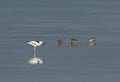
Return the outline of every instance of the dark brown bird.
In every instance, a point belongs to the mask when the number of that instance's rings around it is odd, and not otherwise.
[[[73,38],[71,38],[71,47],[76,47],[78,43],[77,44],[77,39]]]
[[[63,43],[63,41],[64,40],[60,39],[56,41],[58,42],[58,47],[62,47]]]

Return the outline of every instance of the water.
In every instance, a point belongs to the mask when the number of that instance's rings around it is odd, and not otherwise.
[[[42,0],[38,1],[28,0],[1,0],[0,3],[0,43],[0,81],[3,82],[43,82],[101,82],[120,82],[120,54],[119,56],[120,50],[120,37],[119,39],[120,30],[119,25],[120,27],[120,1],[116,0],[106,0],[102,1],[94,0],[89,1],[87,0],[58,0],[60,1],[52,0]],[[47,46],[45,47],[37,47],[37,56],[47,59],[43,65],[31,65],[26,62],[33,57],[33,47],[26,44],[26,40],[42,40],[46,42]],[[97,39],[97,45],[94,47],[88,47],[88,38],[91,36],[95,36]],[[70,39],[73,37],[77,38],[78,42],[78,46],[75,48],[71,48],[70,43]],[[63,39],[64,43],[62,48],[57,48],[57,40],[61,38]]]

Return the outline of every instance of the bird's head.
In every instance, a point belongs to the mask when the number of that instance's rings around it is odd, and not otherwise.
[[[47,43],[43,42],[42,46],[46,46],[46,44]]]

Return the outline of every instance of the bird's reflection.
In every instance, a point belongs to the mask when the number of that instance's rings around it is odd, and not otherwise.
[[[32,57],[34,58],[29,59],[28,62],[30,64],[43,64],[43,60],[40,58]]]

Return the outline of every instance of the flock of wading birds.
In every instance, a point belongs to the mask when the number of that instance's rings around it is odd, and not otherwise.
[[[39,46],[45,46],[46,45],[45,42],[41,41],[28,41],[27,44],[29,44],[33,46],[34,48],[34,56],[33,54],[34,57],[28,60],[28,63],[31,64],[43,64],[45,61],[45,59],[37,57],[36,54],[36,47]],[[91,37],[87,40],[89,41],[89,46],[94,47],[92,46],[96,46],[96,38],[95,37]],[[78,43],[77,39],[73,38],[71,38],[71,47],[76,47]],[[63,41],[64,40],[61,39],[57,40],[58,46],[58,47],[62,47],[63,43]]]

